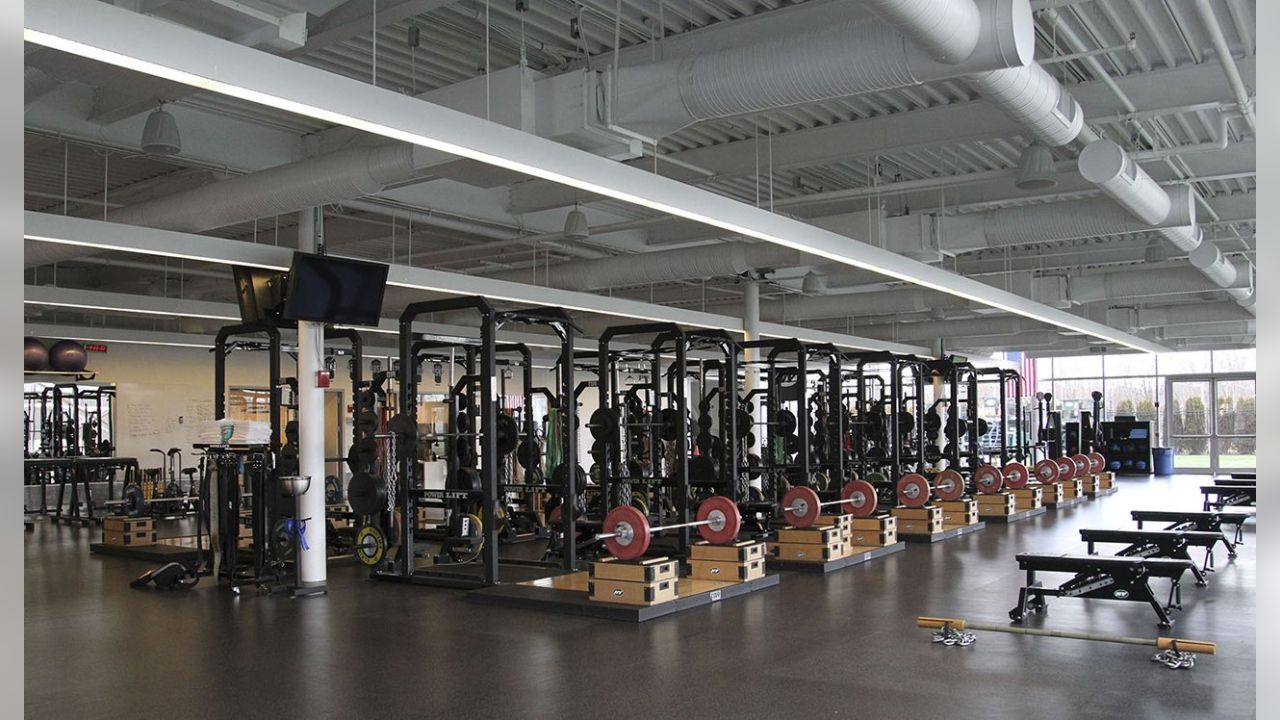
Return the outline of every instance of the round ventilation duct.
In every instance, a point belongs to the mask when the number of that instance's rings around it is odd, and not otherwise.
[[[1019,189],[1028,190],[1047,190],[1055,187],[1058,183],[1054,158],[1049,148],[1040,144],[1032,144],[1025,149],[1021,155],[1016,172],[1015,184]]]
[[[172,155],[181,151],[181,143],[179,131],[174,117],[162,108],[158,108],[148,116],[143,130],[141,147],[144,152],[154,155]]]

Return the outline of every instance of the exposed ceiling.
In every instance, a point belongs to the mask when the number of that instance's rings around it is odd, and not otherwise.
[[[933,244],[921,257],[941,267],[1135,333],[1174,349],[1253,345],[1252,316],[1209,280],[1142,294],[1116,289],[1082,302],[1072,297],[1076,278],[1102,274],[1172,273],[1192,267],[1187,254],[1149,230],[977,246],[956,235],[957,220],[1008,208],[1106,198],[1074,169],[1079,144],[1052,148],[1059,180],[1052,189],[1026,190],[1014,185],[1019,161],[1034,136],[999,112],[962,76],[698,122],[644,144],[614,134],[596,148],[602,154],[849,235],[855,241],[896,245],[905,219],[932,217]],[[835,3],[725,0],[628,0],[622,4],[560,0],[496,3],[435,0],[322,1],[120,0],[113,4],[404,94],[418,95],[512,124],[521,66],[527,82],[602,70],[617,60],[624,68],[704,53],[774,31]],[[27,44],[25,209],[99,219],[279,166],[370,145],[372,138],[309,118],[186,87]],[[1204,242],[1216,245],[1226,263],[1248,270],[1254,257],[1256,168],[1252,121],[1216,52],[1214,30],[1192,2],[1035,0],[1035,58],[1080,104],[1092,133],[1129,151],[1157,183],[1190,185]],[[459,272],[546,283],[553,266],[736,242],[742,239],[617,201],[462,161],[433,163],[379,190],[326,201],[325,240],[334,253]],[[613,282],[590,292],[733,316],[741,315],[745,282],[761,281],[762,315],[802,327],[973,351],[1036,349],[1084,350],[1098,341],[1036,322],[975,335],[973,321],[1003,314],[929,293],[900,306],[882,301],[904,284],[874,274],[837,267],[810,256],[797,261],[676,276],[645,276],[636,260],[637,282]],[[27,284],[227,302],[234,298],[226,267],[27,243]],[[173,332],[208,332],[218,321],[27,306],[31,322]],[[1256,28],[1253,1],[1210,0],[1209,9],[1247,93],[1252,93]],[[195,232],[245,242],[290,245],[296,243],[296,212],[283,211]],[[142,125],[161,102],[179,123],[183,150],[168,157],[141,152]],[[1222,312],[1199,323],[1229,332],[1183,331],[1170,307],[1207,302]],[[562,233],[568,212],[584,210],[592,232],[585,238]],[[387,297],[387,316],[422,293],[392,287]],[[856,3],[840,12],[853,22],[878,23],[871,11]],[[555,118],[573,114],[568,97],[555,95]],[[532,106],[551,102],[539,83],[526,99]],[[537,107],[535,132],[545,134],[547,109]],[[1157,327],[1135,319],[1144,313],[1168,320]],[[601,327],[605,317],[586,317],[586,325]],[[582,135],[559,137],[582,148]]]

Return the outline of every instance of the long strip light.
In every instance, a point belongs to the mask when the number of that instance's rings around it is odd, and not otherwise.
[[[557,154],[587,163],[606,160],[472,116],[374,87],[350,78],[326,73],[327,92],[339,104],[371,116],[395,114],[397,103],[411,103],[421,117],[424,105],[437,117],[433,136],[290,97],[290,93],[303,97],[295,87],[283,83],[272,93],[181,69],[173,64],[149,60],[108,49],[111,23],[127,22],[136,25],[135,34],[149,29],[155,37],[139,37],[130,50],[141,55],[147,42],[162,34],[184,39],[198,51],[182,53],[185,63],[199,62],[199,46],[219,42],[217,50],[228,59],[212,70],[233,76],[238,64],[251,62],[255,67],[290,74],[303,81],[306,73],[325,72],[101,3],[45,0],[27,11],[23,33],[26,41],[183,84],[522,173],[822,257],[833,262],[858,267],[947,294],[958,296],[1037,321],[1076,331],[1143,352],[1157,352],[1163,349],[1156,344],[1046,306],[1022,302],[1022,298],[960,276],[946,277],[948,273],[869,245],[859,248],[861,255],[879,255],[886,264],[789,238],[779,232],[763,229],[768,225],[838,248],[852,243],[848,238],[675,181],[609,162],[610,185],[550,168],[552,145]],[[462,126],[480,129],[496,138],[521,139],[531,163],[477,148],[479,132],[469,131],[471,145],[442,139]],[[42,20],[51,28],[67,22],[89,23],[97,15],[101,21],[91,34],[103,47],[29,26]],[[679,205],[622,189],[627,185],[654,189],[657,181],[680,184]],[[754,225],[734,222],[693,208],[723,206],[728,201],[733,212],[752,220]],[[431,125],[431,118],[419,118],[420,124]],[[907,265],[908,269],[896,269],[888,265]],[[981,294],[965,292],[965,285]]]
[[[130,307],[111,306],[68,302],[52,300],[36,300],[24,299],[24,304],[60,308],[95,311],[150,315],[177,318],[190,318],[235,321],[242,320],[237,316],[227,316],[186,312],[153,310]]]

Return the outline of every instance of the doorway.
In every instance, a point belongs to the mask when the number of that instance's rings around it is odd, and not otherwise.
[[[1224,375],[1170,376],[1166,385],[1166,426],[1169,430],[1169,445],[1174,451],[1174,470],[1180,473],[1210,473],[1251,472],[1256,470],[1256,375],[1251,373]]]

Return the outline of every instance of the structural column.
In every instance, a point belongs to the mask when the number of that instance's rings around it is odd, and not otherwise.
[[[297,418],[299,430],[299,471],[301,476],[312,478],[307,492],[297,499],[298,518],[305,522],[305,547],[299,542],[297,558],[297,584],[300,591],[323,591],[327,581],[325,500],[324,495],[325,462],[324,443],[324,390],[319,381],[319,374],[323,371],[324,339],[324,324],[316,322],[298,321],[297,381]],[[298,247],[301,252],[316,252],[323,249],[323,216],[319,207],[300,211]]]
[[[743,335],[745,341],[754,341],[759,339],[760,312],[760,286],[757,280],[752,279],[746,283],[744,296]],[[752,392],[759,384],[759,369],[749,364],[758,358],[758,350],[754,348],[746,348],[743,353],[742,362],[746,365],[744,383],[744,397]],[[759,421],[761,408],[757,406],[757,411],[752,413],[754,421]],[[754,480],[749,483],[758,488],[762,487],[762,480]]]

